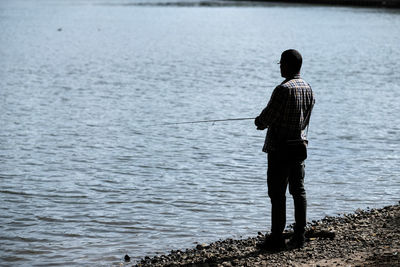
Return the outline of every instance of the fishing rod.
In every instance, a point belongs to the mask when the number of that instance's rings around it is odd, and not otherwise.
[[[231,121],[248,120],[253,120],[256,118],[231,118],[227,119],[223,119],[207,120],[193,121],[179,122],[175,122],[165,123],[161,125],[171,125],[188,124],[205,123],[210,123],[210,122],[214,123],[216,122]]]

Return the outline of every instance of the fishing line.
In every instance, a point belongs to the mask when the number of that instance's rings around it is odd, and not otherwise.
[[[227,121],[231,121],[248,120],[254,120],[255,118],[251,117],[253,118],[234,118],[224,119],[206,120],[195,121],[177,122],[172,122],[161,124],[162,125],[171,125],[188,124],[205,123],[211,123]]]

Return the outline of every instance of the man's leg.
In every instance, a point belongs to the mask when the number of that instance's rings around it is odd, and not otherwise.
[[[306,192],[304,186],[304,176],[305,178],[304,162],[294,162],[291,166],[290,170],[289,179],[289,193],[293,196],[295,213],[295,218],[294,239],[298,239],[297,240],[300,246],[304,243],[304,237],[306,222],[306,209],[307,205],[306,198]]]
[[[288,180],[288,174],[289,168],[286,166],[285,161],[279,154],[270,152],[268,155],[268,170],[267,174],[268,192],[271,202],[272,209],[271,216],[271,236],[277,239],[282,239],[282,234],[286,224],[286,196],[285,196]]]

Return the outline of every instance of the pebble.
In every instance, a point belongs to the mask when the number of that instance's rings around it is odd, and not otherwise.
[[[126,254],[124,257],[124,261],[126,262],[130,262],[130,256]]]

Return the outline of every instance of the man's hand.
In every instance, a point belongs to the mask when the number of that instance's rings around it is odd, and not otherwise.
[[[258,117],[256,117],[254,122],[257,127],[257,130],[263,130],[267,127],[263,127],[260,121],[259,115]]]

